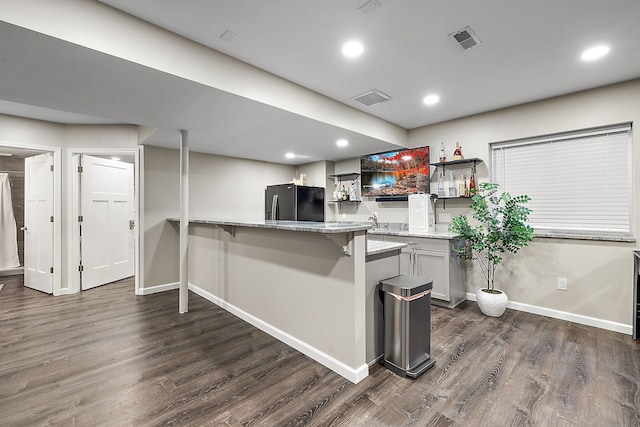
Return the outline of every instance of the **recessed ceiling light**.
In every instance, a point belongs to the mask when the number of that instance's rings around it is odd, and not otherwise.
[[[115,157],[111,157],[111,160],[118,161],[122,160],[119,158],[121,157],[117,157],[113,156]]]
[[[440,99],[438,95],[434,94],[432,94],[425,96],[423,99],[423,103],[427,105],[433,105],[439,102]]]
[[[349,144],[347,140],[345,139],[340,139],[336,141],[336,145],[340,147],[344,147],[348,145]]]
[[[581,60],[590,61],[602,58],[608,53],[610,49],[609,46],[603,45],[598,45],[600,46],[595,46],[588,49],[583,52],[581,56]]]
[[[353,58],[360,56],[364,52],[364,47],[362,43],[354,40],[355,41],[350,41],[344,44],[342,48],[342,52],[346,57]]]
[[[295,158],[295,154],[291,152],[289,152],[285,154],[285,156],[288,160],[289,159]]]

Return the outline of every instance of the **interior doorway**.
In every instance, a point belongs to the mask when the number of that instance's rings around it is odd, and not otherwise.
[[[43,292],[53,294],[53,261],[54,257],[53,232],[55,220],[54,211],[54,189],[53,174],[54,170],[53,157],[50,152],[27,157],[24,160],[24,225],[22,229],[24,233],[24,286]]]
[[[82,154],[80,158],[81,173],[80,178],[80,240],[81,290],[85,290],[134,276],[134,236],[135,224],[134,187],[134,165],[118,159],[106,158]]]
[[[139,293],[139,216],[139,151],[135,149],[123,150],[86,150],[70,152],[71,160],[75,171],[71,188],[72,198],[71,252],[69,266],[71,286],[79,291],[86,290],[111,283],[127,277],[134,277],[135,294]]]
[[[61,149],[44,146],[0,141],[0,174],[2,174],[3,194],[0,194],[3,223],[0,229],[0,242],[5,260],[0,263],[0,275],[11,275],[22,274],[24,285],[43,292],[56,295],[62,294],[61,283],[61,196],[60,192],[61,174],[60,167]]]

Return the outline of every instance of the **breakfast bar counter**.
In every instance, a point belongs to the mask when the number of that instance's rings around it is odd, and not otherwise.
[[[322,222],[300,221],[264,220],[241,220],[219,219],[193,218],[189,220],[190,224],[214,225],[218,226],[259,228],[277,230],[310,232],[324,234],[334,234],[368,230],[373,228],[372,225],[347,222]],[[170,221],[177,222],[178,218],[171,218]]]
[[[399,250],[406,245],[390,242],[373,242],[368,258],[386,256],[396,259],[389,271],[376,271],[381,277],[367,277],[366,266],[368,257],[366,234],[372,225],[351,223],[324,223],[258,220],[252,221],[195,218],[189,220],[189,289],[211,301],[305,354],[355,383],[366,377],[373,353],[367,349],[367,335],[371,336],[371,316],[367,315],[367,294],[371,294],[368,284],[399,274]],[[171,218],[170,223],[177,224],[177,219]]]

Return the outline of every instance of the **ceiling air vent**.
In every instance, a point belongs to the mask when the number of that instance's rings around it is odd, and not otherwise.
[[[393,99],[391,97],[377,90],[373,90],[366,92],[351,99],[363,104],[367,106],[370,106],[386,101]]]
[[[463,50],[466,50],[481,44],[481,42],[469,26],[462,29],[449,35],[451,37],[461,46]]]
[[[370,0],[359,7],[358,6],[358,10],[361,14],[366,15],[370,13],[374,10],[381,6],[381,3],[377,0]]]

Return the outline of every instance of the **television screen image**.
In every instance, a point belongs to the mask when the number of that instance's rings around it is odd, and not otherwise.
[[[430,192],[429,146],[410,149],[404,149],[374,154],[361,157],[361,168],[362,196],[396,196]]]

